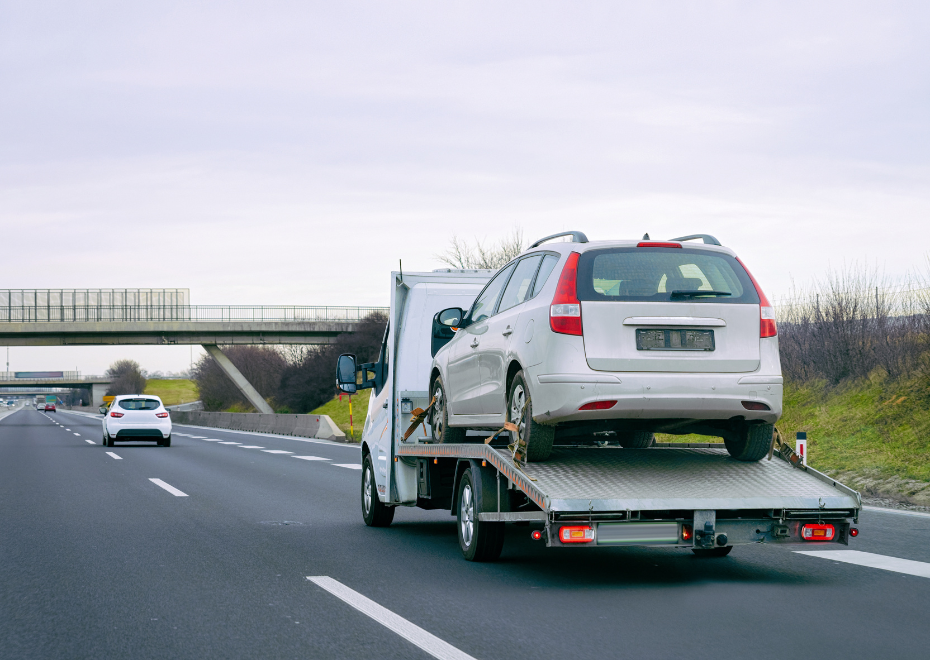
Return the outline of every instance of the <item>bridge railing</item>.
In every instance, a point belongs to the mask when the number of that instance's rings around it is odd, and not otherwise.
[[[359,321],[374,312],[388,313],[389,308],[381,307],[280,306],[217,305],[207,306],[0,306],[0,322],[63,322],[68,323],[101,322],[270,322]]]

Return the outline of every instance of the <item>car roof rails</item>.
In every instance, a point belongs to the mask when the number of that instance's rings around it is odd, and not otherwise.
[[[535,248],[544,243],[555,238],[566,236],[572,236],[572,242],[579,243],[585,243],[589,242],[585,234],[578,231],[569,231],[551,235],[541,239],[532,244],[529,249]]]
[[[672,239],[669,240],[673,241],[686,241],[698,239],[703,239],[703,243],[711,245],[721,246],[721,243],[713,236],[706,234],[694,234],[686,236]]]

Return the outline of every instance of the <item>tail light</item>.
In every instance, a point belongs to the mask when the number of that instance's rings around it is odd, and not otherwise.
[[[561,273],[553,300],[550,307],[550,326],[553,332],[564,334],[582,336],[582,329],[581,306],[577,296],[577,266],[580,254],[576,252],[571,252]]]
[[[831,524],[807,524],[802,526],[801,531],[801,539],[808,541],[832,541],[835,536],[835,527]]]
[[[615,406],[617,402],[616,400],[604,400],[602,401],[597,401],[588,403],[581,406],[578,410],[580,411],[603,410],[609,409]]]
[[[693,537],[693,529],[692,525],[688,524],[682,524],[681,537],[683,541],[691,541]]]
[[[680,243],[668,242],[641,242],[637,244],[637,247],[647,247],[670,248],[682,248],[682,245]]]
[[[110,412],[110,416],[114,418],[120,418],[124,416],[124,414],[119,412]]]
[[[559,537],[562,543],[589,543],[594,541],[594,529],[590,526],[585,525],[581,526],[564,526],[559,529]]]
[[[745,401],[741,401],[742,406],[747,410],[754,411],[769,411],[770,407],[766,404],[761,402]]]
[[[760,299],[760,338],[777,337],[777,326],[774,311],[767,298],[756,280],[742,261],[737,258],[737,260],[744,269],[752,282],[755,289]]]
[[[169,416],[168,412],[162,412],[160,413],[156,413],[156,417],[161,418],[166,418]]]

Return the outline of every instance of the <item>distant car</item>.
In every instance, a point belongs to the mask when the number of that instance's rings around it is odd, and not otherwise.
[[[172,426],[169,414],[159,397],[151,395],[137,395],[120,395],[114,399],[107,410],[101,407],[101,412],[105,413],[103,421],[103,446],[113,447],[116,441],[139,440],[155,441],[159,446],[170,447]]]
[[[36,404],[36,410],[42,411],[46,410],[45,409],[46,404],[42,403],[38,404]]]
[[[44,409],[47,412],[57,412],[56,408],[56,404],[52,402],[46,402]]]

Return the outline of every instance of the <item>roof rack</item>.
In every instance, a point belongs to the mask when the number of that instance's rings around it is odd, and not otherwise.
[[[721,246],[721,243],[714,237],[710,235],[706,234],[694,234],[686,236],[672,239],[669,240],[673,241],[685,241],[699,239],[703,239],[703,243],[711,245]]]
[[[532,244],[529,249],[534,248],[552,239],[564,236],[572,236],[572,242],[581,243],[587,243],[588,239],[584,233],[577,231],[569,231],[551,235],[541,239]]]

